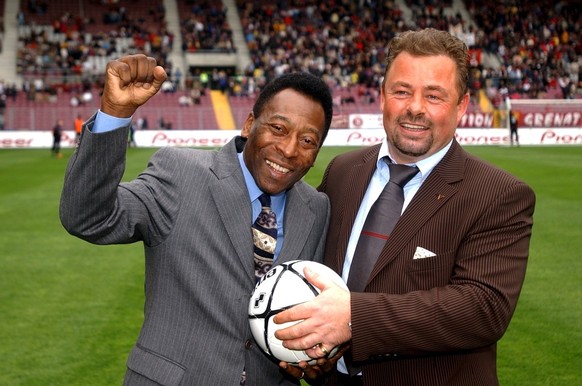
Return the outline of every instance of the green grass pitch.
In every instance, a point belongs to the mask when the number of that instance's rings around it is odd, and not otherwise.
[[[143,252],[140,244],[117,246],[94,246],[68,235],[58,220],[58,205],[66,162],[72,150],[66,149],[63,159],[52,158],[48,149],[36,150],[0,150],[0,385],[121,385],[128,353],[137,336],[143,315]],[[582,147],[524,147],[519,148],[499,147],[469,147],[469,151],[505,169],[529,183],[537,193],[537,206],[527,276],[515,316],[499,345],[498,366],[501,384],[505,386],[570,385],[578,384],[582,378],[582,178]],[[133,178],[140,172],[155,149],[129,149],[126,178]],[[325,147],[319,155],[317,164],[306,177],[307,182],[317,186],[327,161],[346,148]]]

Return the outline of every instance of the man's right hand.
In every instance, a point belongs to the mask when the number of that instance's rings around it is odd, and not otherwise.
[[[105,83],[103,93],[101,100],[101,111],[112,116],[122,118],[129,118],[134,114],[138,107],[142,105],[146,102],[160,90],[162,84],[167,78],[166,72],[162,67],[157,65],[155,59],[141,54],[136,54],[123,57],[117,60],[110,61],[106,66]]]
[[[333,357],[327,358],[319,358],[315,365],[310,365],[305,361],[298,362],[298,365],[290,365],[289,363],[282,361],[279,363],[279,367],[285,372],[296,379],[305,379],[306,382],[311,385],[316,384],[323,384],[325,374],[334,370],[337,362],[351,346],[349,343],[340,347]]]

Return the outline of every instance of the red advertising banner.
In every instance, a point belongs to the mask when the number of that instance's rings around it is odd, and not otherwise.
[[[512,109],[516,114],[518,118],[518,127],[523,128],[563,127],[582,127],[582,99],[548,100],[538,100],[512,99],[507,101],[508,107]]]
[[[518,126],[521,128],[542,128],[546,127],[565,128],[573,128],[582,127],[582,103],[580,106],[572,105],[568,105],[558,108],[540,108],[540,106],[523,106],[515,107],[514,110],[518,118]],[[475,111],[464,114],[459,124],[459,128],[481,128],[485,129],[497,127],[506,127],[505,120],[506,115],[505,111],[499,111],[492,113],[485,113]],[[348,122],[348,127],[352,129],[367,129],[382,128],[382,114],[350,114]]]

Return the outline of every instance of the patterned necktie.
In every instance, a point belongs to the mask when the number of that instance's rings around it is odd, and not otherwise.
[[[379,197],[370,209],[355,250],[348,279],[348,287],[355,292],[360,292],[364,289],[373,267],[379,255],[401,214],[404,200],[403,187],[419,172],[418,168],[399,164],[393,164],[385,157],[385,162],[387,162],[390,170],[390,179]]]
[[[258,198],[261,203],[262,209],[252,227],[254,247],[255,275],[257,281],[270,269],[273,263],[273,259],[277,240],[277,226],[276,215],[271,209],[271,197],[267,194],[263,194]]]

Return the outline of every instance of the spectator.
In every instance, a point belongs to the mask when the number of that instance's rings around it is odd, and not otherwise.
[[[81,114],[78,114],[74,121],[74,127],[76,138],[76,143],[78,143],[80,139],[82,131],[82,126],[84,122],[84,121],[82,118]]]
[[[519,146],[518,125],[518,117],[516,112],[512,110],[509,110],[509,115],[510,137],[510,146],[514,146],[514,141],[516,145]]]
[[[194,103],[192,97],[189,95],[182,95],[178,98],[178,102],[180,106],[184,106],[188,107],[193,105]]]
[[[57,157],[58,158],[62,158],[61,148],[61,144],[62,134],[64,122],[62,119],[59,119],[55,125],[52,130],[53,139],[53,143],[51,149],[51,153],[52,155]]]

